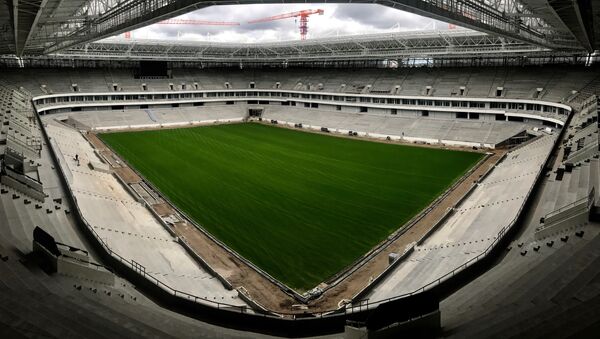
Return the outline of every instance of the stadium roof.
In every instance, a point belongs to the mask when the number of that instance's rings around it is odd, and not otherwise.
[[[54,55],[64,57],[74,57],[86,59],[109,59],[125,60],[129,59],[142,60],[205,61],[248,62],[266,60],[273,61],[306,61],[322,59],[333,60],[359,60],[377,58],[383,59],[387,58],[396,59],[408,57],[418,57],[427,58],[439,55],[467,57],[509,54],[514,55],[549,51],[549,49],[520,42],[516,40],[493,36],[470,30],[459,29],[444,31],[418,31],[410,32],[374,34],[279,42],[243,44],[188,41],[172,41],[146,40],[132,41],[120,39],[111,39],[100,42],[80,45]]]
[[[296,0],[133,0],[11,0],[0,3],[0,54],[35,55],[54,53],[109,37],[198,9],[215,5],[281,3],[298,3]],[[590,53],[595,47],[595,34],[599,30],[592,25],[592,16],[597,14],[598,8],[592,8],[592,1],[554,0],[376,0],[371,2],[406,11],[513,40],[555,50],[586,50]],[[327,2],[348,3],[352,0],[334,0]],[[309,0],[302,2],[316,3],[325,2]]]

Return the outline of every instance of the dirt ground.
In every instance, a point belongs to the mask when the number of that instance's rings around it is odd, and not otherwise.
[[[113,168],[114,172],[122,179],[127,183],[137,183],[142,181],[142,180],[133,170],[128,167],[120,167],[116,168]]]
[[[426,215],[361,267],[349,275],[335,286],[329,289],[319,298],[310,302],[308,312],[326,311],[338,308],[338,304],[341,300],[350,299],[368,284],[370,280],[380,274],[388,265],[388,255],[393,252],[402,253],[407,246],[421,237],[443,216],[447,209],[451,207],[467,192],[477,179],[491,167],[493,167],[506,151],[502,150],[496,150],[466,178],[457,186]],[[230,282],[235,288],[244,287],[248,292],[251,298],[264,307],[274,312],[283,313],[295,313],[308,311],[292,311],[292,305],[300,303],[250,266],[230,253],[219,244],[188,222],[180,222],[173,225],[173,229],[178,236],[183,237],[198,254],[217,272]],[[128,183],[134,183],[143,180],[133,170],[120,163],[117,168],[112,164],[115,173]],[[92,145],[107,156],[112,156],[111,152],[95,134],[89,132],[86,136]],[[151,206],[159,215],[163,216],[177,213],[169,204],[165,203]],[[390,142],[384,140],[380,142]]]
[[[84,136],[94,147],[96,150],[101,151],[105,150],[107,148],[103,142],[99,139],[95,133],[87,132]]]
[[[218,244],[205,235],[194,226],[188,223],[180,223],[174,227],[175,232],[186,239],[193,249],[216,271],[234,286],[234,288],[244,287],[248,292],[252,298],[264,307],[272,311],[285,313],[292,312],[291,306],[298,303],[295,299],[285,293],[276,285],[264,277],[251,267],[225,250]]]
[[[152,207],[156,212],[158,215],[163,216],[167,216],[173,214],[173,211],[170,205],[166,203],[159,203],[161,204],[156,204],[152,205]]]

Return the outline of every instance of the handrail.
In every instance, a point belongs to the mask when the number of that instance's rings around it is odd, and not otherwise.
[[[576,163],[578,161],[573,161],[574,157],[580,156],[591,149],[595,149],[597,151],[598,144],[597,140],[596,142],[592,141],[593,142],[587,142],[585,146],[570,153],[567,158],[567,161]],[[588,154],[583,156],[585,157],[584,158],[591,156]],[[581,159],[577,160],[581,162]]]
[[[544,216],[544,219],[548,219],[558,214],[567,210],[572,207],[580,204],[585,201],[589,202],[588,203],[588,210],[590,207],[590,202],[592,202],[594,197],[595,188],[592,185],[592,189],[587,196],[584,197],[567,204],[554,210],[554,211],[550,212]]]
[[[114,272],[109,267],[96,263],[72,256],[65,254],[61,254],[60,257],[63,257],[68,258],[74,261],[90,265],[99,270],[100,269],[104,269],[108,271],[109,272]]]
[[[550,212],[545,215],[544,219],[548,219],[559,214],[564,211],[581,203],[589,200],[589,196],[586,196],[575,201],[567,204],[557,209]]]
[[[177,103],[261,100],[311,102],[329,104],[355,106],[365,106],[373,108],[383,108],[417,110],[425,109],[435,111],[454,112],[458,109],[465,112],[474,112],[482,114],[511,114],[507,108],[457,107],[453,106],[418,104],[419,100],[432,101],[489,102],[532,104],[547,106],[556,109],[556,113],[552,113],[533,110],[527,114],[530,118],[549,122],[563,126],[565,123],[562,118],[572,112],[572,108],[565,104],[541,100],[508,98],[466,97],[444,96],[414,96],[387,94],[355,93],[322,91],[274,89],[268,88],[257,88],[251,89],[228,89],[208,90],[204,89],[175,91],[147,91],[58,93],[58,94],[35,96],[33,101],[38,112],[69,107],[109,107],[115,105],[168,104]],[[394,100],[409,99],[418,101],[411,104],[389,103],[389,99]],[[68,101],[53,102],[41,104],[42,99],[68,98]],[[99,97],[106,97],[106,100],[85,100],[86,96]],[[364,97],[369,98],[369,102],[359,102],[355,99]],[[371,101],[372,98],[386,100],[382,103]],[[113,96],[122,97],[123,100],[112,100]],[[136,99],[127,99],[126,96],[137,96]],[[154,95],[164,97],[154,98],[147,98]],[[241,95],[218,95],[216,94],[231,94]],[[335,97],[344,98],[336,101]],[[320,98],[312,98],[313,94]],[[70,100],[79,98],[83,100]],[[272,97],[272,93],[278,94]]]

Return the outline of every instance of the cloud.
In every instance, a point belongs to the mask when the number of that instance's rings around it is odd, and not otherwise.
[[[132,32],[134,39],[196,40],[200,41],[241,42],[245,43],[273,41],[298,40],[300,36],[298,27],[300,18],[290,18],[248,25],[248,21],[300,10],[318,8],[324,9],[324,15],[313,15],[309,17],[309,38],[384,32],[395,30],[410,30],[431,28],[435,21],[440,28],[445,26],[435,20],[383,6],[371,4],[257,4],[255,5],[240,5],[212,6],[182,15],[177,19],[190,19],[207,21],[240,22],[240,26],[172,25],[165,25],[157,24],[138,29]]]
[[[426,26],[432,24],[435,20],[416,15],[411,13],[375,4],[356,4],[352,5],[339,6],[335,12],[335,17],[341,20],[355,20],[364,25],[370,26],[379,29],[388,29],[396,24],[399,28],[410,29],[422,29]]]

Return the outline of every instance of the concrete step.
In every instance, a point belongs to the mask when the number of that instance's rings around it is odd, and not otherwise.
[[[536,252],[531,249],[531,245],[525,245],[521,249],[515,246],[505,259],[481,278],[476,280],[461,291],[478,290],[477,294],[471,293],[467,295],[462,294],[461,298],[466,301],[459,304],[453,312],[458,312],[452,317],[462,317],[465,313],[474,314],[481,312],[486,312],[495,308],[499,305],[511,304],[520,300],[518,296],[528,293],[530,285],[543,280],[551,271],[553,266],[570,260],[563,254],[573,250],[573,240],[563,245],[557,238],[552,248],[545,246],[545,243],[541,244],[540,252]],[[468,302],[476,299],[480,309],[462,309]],[[523,257],[519,254],[522,249],[528,249],[527,255]],[[546,266],[550,263],[550,268]]]
[[[34,307],[45,314],[51,314],[55,321],[64,324],[69,324],[69,328],[75,330],[82,335],[89,333],[93,337],[121,337],[126,338],[140,335],[158,337],[169,337],[166,333],[132,319],[129,315],[116,312],[106,305],[99,303],[91,298],[84,298],[85,292],[92,296],[92,292],[84,291],[79,291],[74,288],[66,286],[61,286],[50,290],[47,286],[52,284],[50,276],[45,279],[39,275],[27,277],[17,264],[12,266],[12,275],[4,270],[5,275],[11,281],[19,283],[14,286],[9,286],[12,295],[18,295],[21,303],[29,307]],[[105,297],[100,293],[94,295],[99,299]],[[135,307],[130,307],[131,313],[135,313]],[[73,325],[69,319],[73,319],[78,322]]]
[[[600,181],[600,177],[599,170],[600,163],[598,159],[591,159],[590,162],[590,191],[592,186],[593,187],[595,188],[596,196],[598,196],[600,188],[599,185]]]
[[[482,332],[493,333],[492,328],[502,326],[502,324],[518,317],[521,317],[537,309],[541,309],[540,305],[536,305],[532,303],[524,303],[516,304],[498,305],[494,308],[495,312],[477,313],[473,316],[469,316],[467,321],[462,323],[456,327],[451,329],[452,337],[454,336],[464,338],[474,338],[487,337]]]
[[[557,267],[563,263],[569,261],[568,257],[563,256],[564,250],[572,246],[569,244],[561,249],[541,248],[539,252],[535,252],[529,247],[527,255],[540,257],[540,261],[529,267],[525,270],[520,270],[523,274],[518,278],[507,284],[499,285],[495,295],[491,300],[494,302],[499,302],[508,303],[514,300],[518,300],[521,295],[527,292],[531,285],[541,281]],[[504,273],[512,277],[512,272],[508,271]],[[511,292],[505,295],[507,291]]]
[[[563,193],[568,193],[566,194],[567,200],[562,204],[565,205],[572,202],[576,200],[577,191],[579,186],[579,179],[581,175],[581,167],[575,167],[571,173],[571,179],[570,179],[568,188],[566,192],[560,192]]]
[[[496,336],[509,337],[512,330],[517,334],[534,327],[541,325],[546,317],[552,317],[556,309],[574,307],[581,302],[556,292],[563,292],[566,287],[572,295],[579,293],[580,287],[594,284],[594,279],[599,278],[598,285],[592,285],[595,291],[600,291],[600,278],[598,274],[599,269],[595,260],[599,255],[598,244],[600,237],[580,239],[571,235],[569,242],[549,248],[542,244],[539,252],[532,252],[521,258],[519,253],[511,253],[497,266],[459,292],[461,299],[477,300],[467,307],[465,302],[449,311],[453,314],[447,315],[443,322],[452,326],[451,333],[464,337],[492,337]],[[543,260],[522,260],[519,264],[518,259],[525,259],[530,255],[538,255]],[[595,298],[598,294],[587,295],[586,301]],[[579,274],[586,275],[586,279],[578,280]],[[464,293],[470,289],[481,291]],[[559,294],[561,298],[550,299]],[[572,261],[578,264],[571,268]],[[444,312],[445,305],[441,308]],[[469,319],[466,323],[463,319]]]
[[[534,268],[530,272],[526,278],[519,281],[513,286],[517,290],[508,289],[505,291],[511,291],[505,297],[505,302],[509,302],[512,300],[518,300],[522,298],[532,298],[539,293],[540,290],[552,285],[551,281],[556,278],[563,277],[565,272],[573,267],[573,262],[576,262],[580,256],[586,256],[588,251],[595,245],[581,239],[572,239],[575,238],[572,234],[569,240],[568,246],[564,246],[547,256]],[[532,255],[544,255],[548,248],[542,246],[539,251]],[[541,298],[546,298],[543,294]]]
[[[564,301],[564,297],[578,291],[574,286],[580,286],[593,277],[595,272],[600,271],[600,267],[593,267],[593,263],[600,263],[600,250],[597,239],[600,239],[596,237],[595,241],[590,241],[572,253],[564,253],[570,259],[559,266],[553,274],[543,281],[541,285],[533,289],[536,293],[534,300],[544,299],[545,300],[550,300],[558,295],[562,295]],[[557,298],[557,303],[562,298]]]
[[[565,286],[550,298],[555,302],[560,303],[565,303],[571,299],[577,299],[582,301],[591,297],[590,293],[585,293],[588,295],[584,298],[580,297],[578,299],[577,295],[583,296],[584,290],[588,290],[590,292],[600,293],[600,291],[594,285],[594,280],[600,278],[600,241],[594,241],[593,249],[585,259],[588,259],[580,269],[576,277],[566,286]]]
[[[491,298],[495,293],[504,288],[509,284],[515,283],[519,283],[521,277],[527,275],[533,267],[537,266],[540,261],[544,260],[544,256],[536,255],[537,253],[531,248],[538,243],[528,243],[520,239],[510,244],[511,248],[502,261],[487,272],[479,279],[474,280],[472,283],[477,288],[465,289],[461,291],[477,291],[482,293],[480,294],[462,298],[466,302],[473,297],[478,300]],[[547,251],[555,252],[561,247],[566,244],[556,242],[553,247],[547,247]],[[524,257],[520,253],[526,249],[527,253]],[[517,246],[522,243],[522,247]],[[546,247],[544,242],[542,246]]]
[[[475,314],[488,309],[488,304],[496,305],[496,302],[491,301],[506,285],[519,280],[523,276],[527,275],[531,268],[540,259],[531,255],[523,257],[518,253],[519,249],[516,247],[512,249],[518,257],[513,256],[513,260],[521,261],[517,263],[514,262],[510,263],[502,262],[489,271],[481,278],[472,282],[460,291],[460,301],[454,308],[452,312],[454,318],[459,318],[463,316],[467,313],[471,314]]]
[[[532,318],[522,321],[521,324],[527,324],[526,330],[518,332],[516,335],[527,338],[547,338],[551,337],[562,338],[572,337],[581,327],[585,328],[592,325],[599,320],[594,316],[600,304],[600,296],[594,299],[584,303],[579,302],[568,307],[562,307],[558,306],[550,310],[540,318]]]
[[[556,204],[557,196],[561,187],[562,181],[548,180],[544,186],[543,193],[540,200],[543,201],[542,206],[542,210],[543,216],[553,211]]]
[[[167,334],[154,328],[150,325],[143,324],[131,319],[131,315],[137,314],[137,307],[142,305],[139,302],[132,301],[131,294],[112,287],[87,281],[77,284],[78,278],[69,278],[58,276],[48,276],[40,270],[34,267],[30,270],[23,267],[15,266],[16,270],[20,270],[25,274],[30,273],[31,279],[26,282],[30,284],[40,283],[33,286],[36,290],[42,290],[46,293],[55,295],[65,300],[74,302],[78,306],[89,310],[98,317],[116,324],[124,322],[123,326],[137,329],[137,332],[147,332],[149,335],[163,337],[167,336]],[[112,305],[119,305],[129,312],[118,313],[113,309]],[[76,289],[73,285],[82,286],[81,290]],[[110,291],[110,296],[103,292]],[[119,296],[121,294],[125,295],[123,299]],[[139,294],[135,297],[143,298]],[[96,292],[91,291],[95,288]],[[146,325],[150,328],[145,329]]]
[[[600,331],[600,320],[596,320],[596,321],[592,323],[587,326],[577,326],[574,333],[571,336],[571,338],[593,338],[597,336]]]
[[[15,314],[13,309],[8,309],[4,304],[0,304],[0,337],[5,338],[30,338],[32,337],[49,338],[55,337],[49,332],[43,328],[38,327],[38,325],[32,322],[32,319],[25,318],[20,314]],[[0,299],[2,299],[2,294],[0,294]]]
[[[515,304],[511,304],[485,316],[475,319],[461,329],[455,329],[460,337],[486,338],[490,337],[505,338],[540,338],[555,337],[560,338],[567,337],[575,328],[574,324],[594,323],[595,319],[591,317],[593,306],[598,301],[594,300],[589,303],[581,303],[567,307],[550,302]],[[563,335],[554,335],[561,332]]]
[[[16,316],[20,317],[15,324],[17,324],[24,318],[34,323],[38,328],[42,328],[52,336],[57,337],[75,337],[84,333],[89,332],[89,337],[96,338],[109,338],[96,333],[90,329],[84,329],[78,325],[78,321],[69,320],[69,317],[63,317],[58,314],[59,309],[54,305],[51,307],[42,304],[54,299],[52,298],[42,298],[38,297],[32,298],[30,293],[24,293],[19,290],[10,290],[9,293],[4,293],[0,295],[0,305],[5,310],[9,310]],[[71,319],[76,318],[72,316]]]

